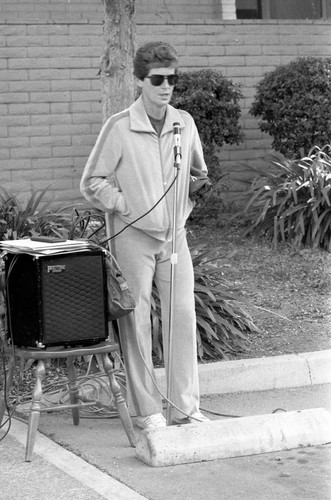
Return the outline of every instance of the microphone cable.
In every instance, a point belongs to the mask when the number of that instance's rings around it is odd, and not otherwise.
[[[10,409],[7,397],[7,389],[8,391],[7,382],[6,363],[5,354],[4,343],[2,343],[1,354],[2,363],[4,375],[4,385],[3,389],[5,410],[7,413],[7,417],[0,425],[0,430],[7,424],[9,424],[4,434],[0,439],[0,442],[5,439],[9,432],[11,427],[11,421],[14,414],[16,410],[18,404],[19,394],[19,386],[17,390],[16,403],[15,402],[11,411]],[[10,309],[8,288],[9,284],[9,277],[13,268],[17,261],[19,255],[15,255],[12,260],[8,268],[3,294],[9,310]],[[7,324],[5,328],[6,333],[10,332],[10,341],[11,339],[10,347],[12,352],[11,354],[15,361],[15,348],[13,339],[12,335],[11,320],[10,310],[6,315],[7,320]],[[16,370],[15,363],[11,368],[13,371],[13,377]]]
[[[115,238],[123,232],[128,228],[137,222],[142,219],[154,210],[165,197],[173,186],[177,179],[178,175],[178,170],[177,172],[168,188],[155,204],[146,212],[128,224],[123,228],[115,234],[111,236],[100,242],[101,246],[102,245],[110,241]]]

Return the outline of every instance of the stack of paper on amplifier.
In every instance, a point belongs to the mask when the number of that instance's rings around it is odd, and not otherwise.
[[[93,248],[88,240],[66,240],[57,242],[35,241],[28,239],[19,239],[17,240],[12,240],[0,241],[0,250],[6,251],[10,253],[38,255],[38,256],[77,252],[81,251],[85,251]]]

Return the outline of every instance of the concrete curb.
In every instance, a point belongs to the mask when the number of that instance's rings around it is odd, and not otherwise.
[[[145,463],[153,467],[169,466],[173,465],[259,454],[291,449],[301,447],[323,445],[331,440],[331,413],[323,407],[305,410],[263,415],[256,415],[234,419],[224,419],[182,426],[170,426],[141,432],[136,447],[136,456]]]
[[[216,362],[203,364],[199,364],[199,371],[200,391],[201,395],[251,392],[313,385],[331,383],[331,350],[326,350],[304,353],[270,357]],[[166,397],[166,377],[164,368],[157,368],[156,373],[156,380],[161,393]],[[86,397],[94,397],[93,379],[84,390]],[[18,411],[27,411],[30,407],[30,402],[18,406]],[[108,400],[108,394],[102,390],[98,384],[100,398]],[[48,401],[56,403],[59,395],[48,396]],[[101,381],[104,379],[107,384],[107,378],[101,375]]]
[[[331,349],[320,351],[270,357],[218,362],[199,365],[199,375],[201,395],[260,391],[320,384],[331,383]],[[157,381],[161,391],[166,391],[165,369],[156,369]]]

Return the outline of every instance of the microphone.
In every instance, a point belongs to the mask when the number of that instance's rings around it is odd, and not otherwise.
[[[174,151],[175,167],[179,168],[181,161],[182,156],[181,151],[181,132],[180,125],[177,121],[173,123],[174,144]]]

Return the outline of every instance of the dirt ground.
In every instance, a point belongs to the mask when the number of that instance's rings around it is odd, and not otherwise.
[[[287,245],[278,243],[276,247],[270,242],[243,236],[243,228],[229,224],[222,227],[189,227],[189,241],[194,244],[202,242],[210,248],[216,247],[220,253],[220,262],[224,277],[236,286],[236,295],[252,317],[254,323],[261,332],[249,334],[249,345],[246,351],[240,353],[234,358],[250,358],[331,349],[331,253],[307,249],[294,249]]]

